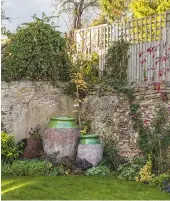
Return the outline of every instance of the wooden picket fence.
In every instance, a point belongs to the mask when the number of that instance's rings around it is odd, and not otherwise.
[[[139,19],[135,19],[128,21],[123,21],[115,23],[108,25],[106,24],[85,29],[76,30],[74,36],[75,38],[77,54],[81,52],[85,55],[88,56],[94,52],[98,53],[99,57],[99,70],[103,71],[105,67],[105,56],[110,45],[113,41],[117,41],[123,39],[130,43],[129,53],[128,70],[127,74],[128,76],[128,82],[156,81],[162,80],[166,80],[170,81],[170,11],[165,12],[167,13],[147,17]]]

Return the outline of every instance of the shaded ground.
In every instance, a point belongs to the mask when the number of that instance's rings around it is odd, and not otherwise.
[[[118,180],[114,177],[108,177],[100,178],[102,177],[68,176],[58,176],[54,177],[50,176],[42,177],[14,177],[2,178],[2,190],[1,192],[2,196],[2,200],[170,200],[170,194],[158,190],[154,187],[148,185],[135,182],[124,181]]]

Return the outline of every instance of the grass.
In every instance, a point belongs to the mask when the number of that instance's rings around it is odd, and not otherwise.
[[[155,187],[135,182],[118,180],[114,177],[103,177],[105,178],[97,177],[73,176],[58,176],[54,177],[50,176],[42,177],[14,177],[2,178],[2,190],[1,192],[2,196],[2,200],[170,200],[170,194],[168,193],[159,191]]]

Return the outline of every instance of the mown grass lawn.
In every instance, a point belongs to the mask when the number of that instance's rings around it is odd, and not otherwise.
[[[154,187],[144,184],[133,182],[117,180],[115,177],[108,177],[100,178],[102,177],[68,176],[58,176],[54,177],[50,176],[42,177],[14,177],[2,178],[2,188],[1,195],[2,200],[170,200],[170,194],[158,190]]]

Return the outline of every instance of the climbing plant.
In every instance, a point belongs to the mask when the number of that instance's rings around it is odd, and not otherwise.
[[[168,115],[169,117],[168,111],[161,105],[158,106],[156,110],[156,115],[153,121],[147,120],[142,120],[141,114],[140,111],[140,106],[137,104],[132,104],[130,110],[131,108],[131,116],[133,123],[134,129],[139,133],[139,137],[138,142],[139,146],[145,155],[151,154],[151,156],[155,170],[158,174],[165,172],[170,164],[170,161],[168,161],[167,156],[167,150],[170,145],[170,125],[168,119]]]
[[[128,53],[129,47],[129,43],[122,39],[118,41],[114,41],[108,50],[108,52],[106,56],[105,70],[103,74],[103,77],[104,81],[106,84],[114,86],[115,88],[119,87],[126,85],[127,81],[127,76],[128,60],[129,56]]]
[[[8,34],[8,43],[3,47],[2,52],[2,80],[9,81],[26,79],[33,80],[38,80],[49,81],[54,82],[58,80],[62,81],[66,81],[70,80],[70,68],[71,64],[67,54],[66,47],[66,40],[59,31],[56,31],[56,26],[51,21],[51,17],[47,17],[44,13],[41,19],[35,16],[33,18],[33,22],[26,23],[17,29],[16,33]]]

